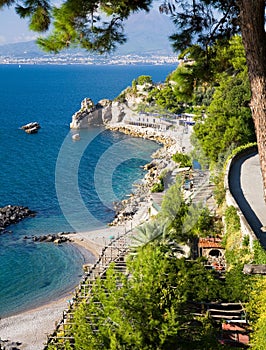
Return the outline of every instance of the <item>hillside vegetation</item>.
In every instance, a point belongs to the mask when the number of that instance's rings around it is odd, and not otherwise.
[[[181,190],[181,180],[177,179],[176,183],[168,189],[164,197],[159,214],[148,223],[138,228],[134,245],[126,258],[126,273],[117,272],[114,265],[110,266],[104,278],[95,281],[87,301],[82,302],[75,310],[71,328],[67,331],[73,339],[65,341],[62,345],[50,345],[49,349],[71,349],[84,350],[91,349],[134,350],[209,349],[225,349],[230,348],[220,342],[220,325],[216,323],[207,314],[199,316],[199,312],[205,303],[240,302],[245,305],[252,330],[251,345],[253,349],[266,349],[265,333],[266,325],[265,309],[266,301],[266,278],[262,276],[246,276],[241,272],[245,263],[266,263],[266,254],[257,241],[251,250],[247,237],[242,235],[238,216],[234,207],[226,207],[224,199],[223,176],[223,167],[226,159],[236,147],[255,141],[255,134],[249,107],[250,92],[243,49],[240,37],[235,37],[228,42],[219,42],[211,49],[208,62],[197,45],[181,53],[182,62],[175,71],[171,73],[163,85],[153,87],[149,77],[141,77],[133,82],[130,90],[133,95],[139,82],[146,83],[145,102],[141,106],[143,110],[178,114],[183,112],[194,113],[196,120],[192,140],[194,146],[193,157],[212,170],[218,207],[217,214],[212,214],[206,207],[196,207],[185,201]],[[227,269],[223,275],[214,269],[206,270],[203,258],[184,257],[183,250],[186,245],[210,234],[215,237],[222,235],[226,254]]]

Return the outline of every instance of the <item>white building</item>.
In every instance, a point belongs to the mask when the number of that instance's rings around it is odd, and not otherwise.
[[[155,115],[149,115],[142,113],[141,113],[137,116],[126,116],[124,119],[124,123],[131,125],[134,125],[144,127],[149,127],[163,131],[165,131],[169,129],[173,124],[171,122],[163,120],[163,119]]]

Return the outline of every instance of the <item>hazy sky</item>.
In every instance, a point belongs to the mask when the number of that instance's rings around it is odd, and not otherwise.
[[[33,32],[28,29],[28,24],[27,19],[20,19],[13,9],[5,9],[0,11],[0,44],[4,44],[17,42],[34,40],[37,36],[37,34]]]
[[[39,35],[38,34],[28,29],[28,19],[21,19],[15,12],[14,8],[5,8],[4,10],[0,10],[0,45],[4,44],[29,41],[36,39]],[[158,3],[161,3],[161,0],[154,0],[154,8],[158,8]]]

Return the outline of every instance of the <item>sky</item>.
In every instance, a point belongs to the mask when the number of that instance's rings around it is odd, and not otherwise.
[[[17,42],[30,41],[36,39],[37,34],[33,32],[28,29],[28,24],[27,19],[20,19],[13,9],[5,9],[0,11],[0,44],[16,43]]]
[[[1,10],[0,11],[0,45],[12,43],[31,41],[36,39],[40,35],[28,29],[28,19],[21,19],[15,12],[14,8],[6,8]],[[158,4],[161,3],[161,0],[154,0],[155,5],[154,7],[158,13]],[[141,11],[144,17],[144,24],[146,21],[145,12]],[[132,15],[138,17],[140,13],[135,14],[137,15]],[[134,18],[130,20],[134,23],[134,19]],[[130,28],[132,32],[132,25]],[[153,31],[156,32],[156,30]],[[170,23],[170,18],[169,21]],[[164,28],[164,23],[163,26]]]

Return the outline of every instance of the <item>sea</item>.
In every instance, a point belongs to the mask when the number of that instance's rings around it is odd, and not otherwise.
[[[93,262],[94,256],[70,244],[57,245],[49,243],[37,243],[32,241],[31,237],[50,233],[84,231],[105,228],[114,217],[113,202],[124,199],[126,195],[132,192],[134,183],[138,182],[145,176],[142,166],[151,160],[151,154],[160,146],[154,142],[108,131],[101,127],[91,127],[80,131],[80,141],[74,141],[72,137],[75,132],[69,128],[72,116],[80,107],[81,101],[88,96],[96,103],[103,98],[113,99],[136,78],[141,75],[150,75],[154,82],[163,82],[169,73],[175,69],[175,65],[131,65],[127,66],[69,65],[0,65],[0,202],[0,207],[8,205],[21,205],[37,212],[35,216],[8,227],[5,233],[0,234],[0,318],[19,313],[57,299],[75,288],[82,276],[82,267],[85,262]],[[27,134],[19,127],[35,120],[42,126],[37,134]]]

